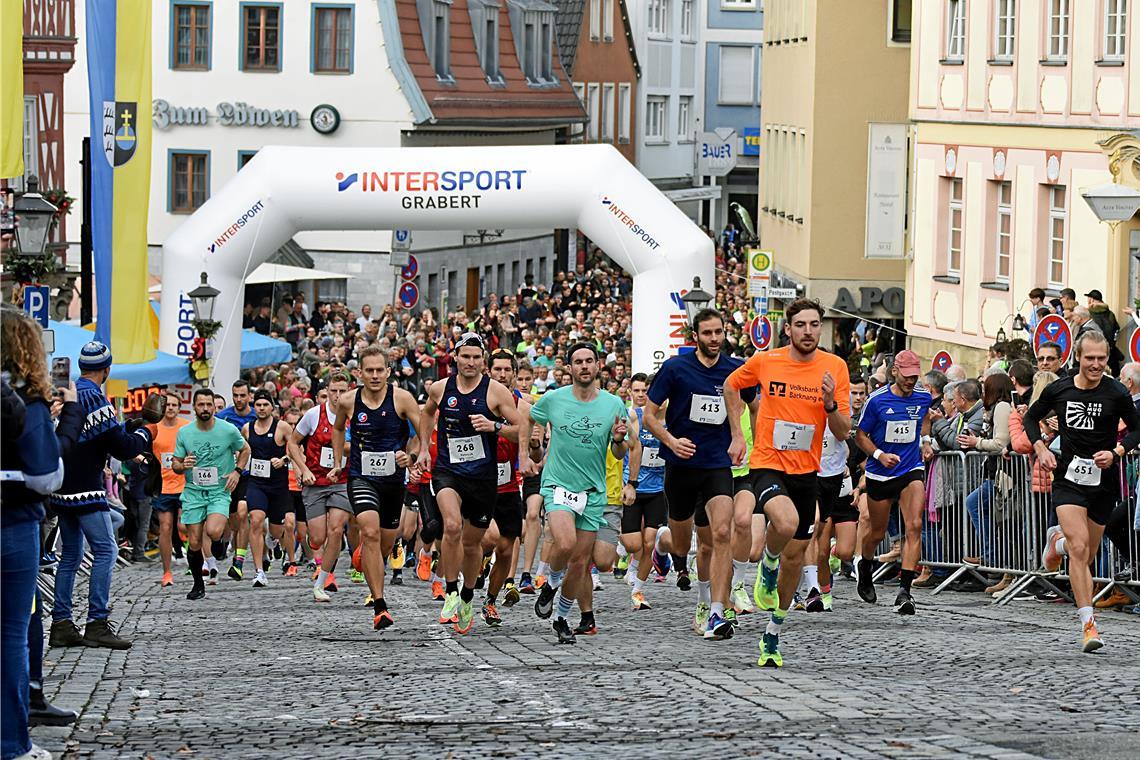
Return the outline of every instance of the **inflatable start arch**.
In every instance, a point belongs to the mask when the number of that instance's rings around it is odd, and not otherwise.
[[[401,148],[364,149],[267,146],[167,239],[164,245],[160,345],[162,351],[189,357],[194,336],[192,304],[186,294],[200,284],[200,272],[207,271],[210,283],[220,290],[214,316],[224,324],[218,335],[210,381],[214,387],[226,388],[239,374],[240,330],[244,278],[298,232],[312,230],[467,230],[491,228],[578,228],[633,276],[633,370],[652,372],[681,345],[685,314],[680,296],[698,275],[705,290],[714,290],[713,241],[610,145]]]

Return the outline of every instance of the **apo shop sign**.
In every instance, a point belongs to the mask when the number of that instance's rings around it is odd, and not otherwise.
[[[271,109],[259,108],[243,102],[219,102],[214,113],[203,107],[190,107],[176,106],[163,99],[154,99],[152,103],[152,121],[155,128],[166,129],[175,126],[207,126],[213,123],[228,127],[241,127],[246,126],[259,127],[298,128],[302,122],[298,111],[291,109]]]

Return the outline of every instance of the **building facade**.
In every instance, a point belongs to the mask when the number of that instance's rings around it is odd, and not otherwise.
[[[756,210],[758,201],[757,175],[760,155],[760,88],[764,14],[761,0],[707,0],[700,15],[703,55],[701,59],[704,101],[700,131],[713,132],[719,129],[731,129],[735,131],[736,167],[727,176],[718,179],[720,194],[711,211],[710,228],[718,230],[736,217],[729,211],[729,204],[738,203],[751,214]]]
[[[773,251],[777,283],[819,299],[827,309],[823,345],[831,346],[835,337],[848,335],[854,320],[859,317],[902,327],[903,305],[900,292],[905,274],[905,200],[907,93],[910,51],[909,0],[866,0],[856,9],[842,0],[769,0],[765,4],[760,148],[758,230],[762,247]]]
[[[341,147],[426,147],[445,145],[553,144],[558,134],[586,118],[554,51],[554,7],[537,0],[382,0],[378,2],[223,2],[219,0],[172,0],[153,15],[153,151],[149,221],[152,273],[159,274],[162,243],[181,222],[238,172],[260,146],[269,144]],[[553,267],[553,230],[412,231],[412,248],[419,261],[421,304],[454,309],[472,305],[491,292],[514,292],[527,271],[548,277]],[[391,230],[301,232],[283,253],[286,263],[297,263],[352,276],[314,284],[316,298],[345,298],[351,305],[391,303],[396,282],[388,262]],[[67,78],[69,101],[65,125],[73,145],[87,130],[87,73],[82,56]],[[79,187],[81,168],[73,161],[67,167],[69,186]]]
[[[907,327],[916,350],[929,356],[945,346],[965,366],[979,368],[1000,327],[1010,334],[1013,314],[1028,316],[1027,292],[1037,286],[1054,295],[1069,286],[1079,295],[1098,288],[1117,313],[1137,295],[1129,279],[1140,227],[1135,218],[1114,230],[1099,221],[1081,192],[1113,181],[1109,157],[1100,144],[1119,132],[1140,127],[1140,13],[1126,0],[1046,0],[1038,2],[940,0],[915,4],[910,94],[915,143],[912,170],[913,258],[907,269]]]

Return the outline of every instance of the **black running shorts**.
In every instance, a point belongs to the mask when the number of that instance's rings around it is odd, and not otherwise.
[[[816,473],[796,474],[786,474],[777,470],[765,469],[751,470],[753,485],[753,491],[756,495],[758,508],[763,510],[772,498],[779,496],[789,497],[797,510],[798,524],[794,538],[798,540],[806,540],[810,538],[814,529],[819,493],[819,479]]]

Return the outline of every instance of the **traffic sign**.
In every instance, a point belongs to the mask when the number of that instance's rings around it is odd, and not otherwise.
[[[26,285],[23,292],[23,303],[25,312],[44,328],[48,328],[49,318],[50,291],[48,286]]]
[[[401,250],[405,251],[410,250],[411,244],[411,235],[410,230],[402,229],[393,230],[392,245],[392,250]]]
[[[797,288],[786,288],[768,287],[768,296],[771,298],[779,299],[783,301],[790,301],[795,300],[797,293]]]
[[[1061,364],[1067,363],[1071,352],[1073,343],[1071,330],[1069,325],[1061,315],[1050,314],[1040,320],[1034,330],[1032,337],[1032,343],[1035,356],[1043,342],[1055,342],[1061,349]]]
[[[397,299],[401,308],[410,309],[414,308],[418,303],[420,295],[418,286],[413,282],[405,282],[399,289]]]
[[[758,315],[753,318],[749,324],[748,334],[754,348],[761,351],[765,350],[770,346],[772,339],[772,326],[770,321],[765,315]]]
[[[401,270],[400,274],[402,279],[410,281],[417,278],[419,270],[418,261],[414,255],[408,254],[408,260]]]
[[[1130,355],[1133,362],[1140,362],[1140,328],[1135,328],[1129,340]]]
[[[403,250],[393,249],[389,254],[389,261],[391,266],[395,269],[399,270],[407,266],[411,255],[407,250]]]
[[[932,361],[932,370],[933,370],[945,373],[953,363],[953,358],[947,351],[943,350],[937,352]]]

